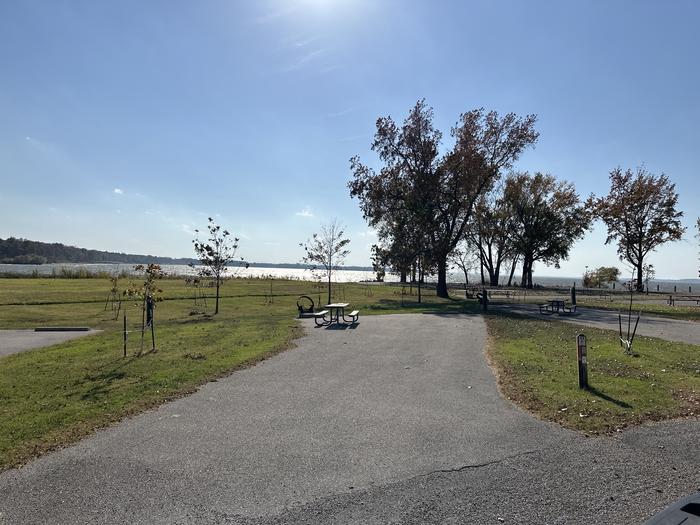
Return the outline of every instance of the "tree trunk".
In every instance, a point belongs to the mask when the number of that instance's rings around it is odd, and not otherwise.
[[[436,289],[437,296],[443,298],[447,298],[449,297],[446,280],[447,268],[447,256],[441,256],[443,255],[437,257],[437,273],[438,279]]]
[[[483,254],[480,250],[480,266],[481,282],[482,288],[485,284],[484,265],[484,259]]]
[[[517,265],[518,257],[515,257],[512,263],[508,281],[507,285],[509,288],[512,284],[512,282],[515,270]]]
[[[640,259],[636,267],[636,271],[637,275],[636,279],[637,281],[636,288],[638,292],[643,292],[643,262],[640,257]]]
[[[216,293],[215,310],[215,314],[218,314],[219,310],[219,297],[220,283],[220,279],[221,278],[217,277],[216,282]]]
[[[521,286],[525,288],[531,289],[533,288],[532,277],[532,273],[533,261],[531,256],[525,254],[523,262],[523,274],[521,280]]]
[[[422,287],[423,278],[422,273],[422,267],[419,263],[418,268],[418,303],[420,304],[422,301],[422,291],[421,293]]]
[[[406,283],[407,281],[407,273],[405,269],[401,269],[400,272],[400,283]]]
[[[489,277],[490,285],[493,286],[499,286],[499,270],[501,270],[498,267],[494,268],[489,268]]]
[[[328,304],[331,304],[331,273],[329,270],[328,275]]]
[[[521,287],[526,288],[527,284],[528,264],[529,258],[526,254],[523,259],[522,270],[521,283]]]

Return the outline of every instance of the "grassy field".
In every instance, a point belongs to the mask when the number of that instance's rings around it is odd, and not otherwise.
[[[507,316],[487,316],[490,340],[489,353],[492,362],[498,371],[502,392],[517,404],[545,419],[557,422],[566,427],[593,433],[614,431],[639,422],[700,414],[700,347],[637,336],[634,345],[635,357],[625,355],[614,332],[572,325],[564,322]],[[590,391],[579,390],[578,383],[575,339],[580,332],[587,336]]]
[[[0,359],[0,469],[16,466],[41,453],[74,441],[105,425],[194,390],[197,386],[290,347],[300,332],[296,318],[296,299],[302,293],[325,302],[324,292],[312,283],[296,281],[233,280],[224,284],[220,315],[212,316],[213,300],[209,300],[207,308],[194,305],[193,294],[181,280],[162,280],[165,299],[156,308],[157,352],[134,357],[140,346],[140,309],[132,303],[125,303],[131,332],[127,358],[122,357],[122,319],[114,320],[111,310],[104,311],[110,281],[97,279],[0,279],[0,328],[33,328],[37,326],[79,325],[102,329],[102,333],[51,347],[12,355]],[[401,297],[401,287],[352,284],[336,286],[334,300],[343,300],[362,310],[362,315],[394,312],[457,311],[477,308],[473,302],[443,300],[436,297],[434,291],[425,292],[422,304],[418,304],[416,295]]]

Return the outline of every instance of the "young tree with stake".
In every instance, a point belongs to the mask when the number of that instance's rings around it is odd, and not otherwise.
[[[199,239],[199,230],[195,230],[197,236],[193,242],[195,251],[202,267],[199,272],[201,276],[214,279],[216,289],[215,314],[219,313],[220,287],[228,269],[228,265],[235,259],[238,249],[239,238],[232,237],[229,231],[221,229],[221,226],[215,223],[214,219],[209,217],[207,226],[209,238],[204,241]],[[246,269],[249,265],[245,262]],[[244,262],[241,257],[240,261]]]
[[[311,264],[323,269],[328,282],[328,303],[331,303],[331,279],[333,270],[338,268],[344,261],[350,252],[346,247],[351,241],[343,236],[345,235],[342,225],[336,219],[332,219],[330,222],[321,226],[321,232],[313,234],[311,239],[308,239],[306,243],[300,243],[306,254],[303,258],[304,263]]]

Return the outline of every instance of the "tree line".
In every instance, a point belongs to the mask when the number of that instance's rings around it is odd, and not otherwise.
[[[184,258],[177,258],[121,253],[80,248],[59,243],[48,243],[13,237],[5,239],[0,239],[0,263],[13,264],[74,263],[111,263],[156,264],[189,264],[196,261],[196,259]]]
[[[610,189],[607,195],[581,199],[573,184],[542,172],[531,173],[514,169],[515,163],[527,149],[534,147],[539,137],[536,115],[499,114],[482,108],[462,113],[450,131],[450,145],[444,145],[442,132],[435,127],[433,110],[420,99],[399,126],[391,117],[379,117],[371,149],[378,155],[380,167],[374,170],[355,156],[350,159],[352,178],[348,185],[352,197],[357,198],[364,217],[377,232],[379,241],[372,249],[374,268],[389,267],[400,275],[401,281],[429,274],[437,274],[437,296],[447,297],[447,270],[451,263],[463,269],[467,281],[469,271],[478,266],[491,285],[498,286],[503,272],[508,272],[510,286],[516,269],[520,267],[521,287],[533,288],[533,268],[537,262],[557,266],[568,257],[572,246],[590,230],[594,221],[600,218],[607,227],[607,243],[617,242],[619,258],[635,269],[636,288],[642,291],[645,261],[649,253],[665,242],[679,240],[685,231],[681,223],[683,213],[677,210],[678,194],[666,175],[655,176],[642,167],[634,171],[617,168],[610,171]]]

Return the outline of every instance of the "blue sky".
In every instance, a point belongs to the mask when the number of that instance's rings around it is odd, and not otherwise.
[[[251,261],[298,262],[303,254],[297,245],[333,216],[347,225],[352,251],[347,263],[367,265],[373,236],[347,192],[348,158],[358,153],[370,166],[378,163],[369,147],[377,116],[389,114],[400,121],[417,99],[424,97],[435,108],[436,124],[447,133],[461,112],[477,107],[539,116],[540,143],[520,159],[517,169],[546,172],[574,182],[581,195],[606,192],[609,169],[643,165],[654,173],[664,172],[676,183],[689,232],[684,241],[664,246],[650,258],[661,278],[696,278],[697,247],[691,226],[699,215],[700,117],[700,32],[700,3],[623,1],[575,2],[299,0],[118,2],[26,0],[0,2],[0,238],[12,235],[91,248],[175,256],[191,256],[192,229],[205,226],[208,214],[241,237],[241,255]],[[604,246],[604,231],[600,224],[578,244],[560,270],[537,265],[535,275],[581,275],[585,266],[618,264],[614,246]]]

